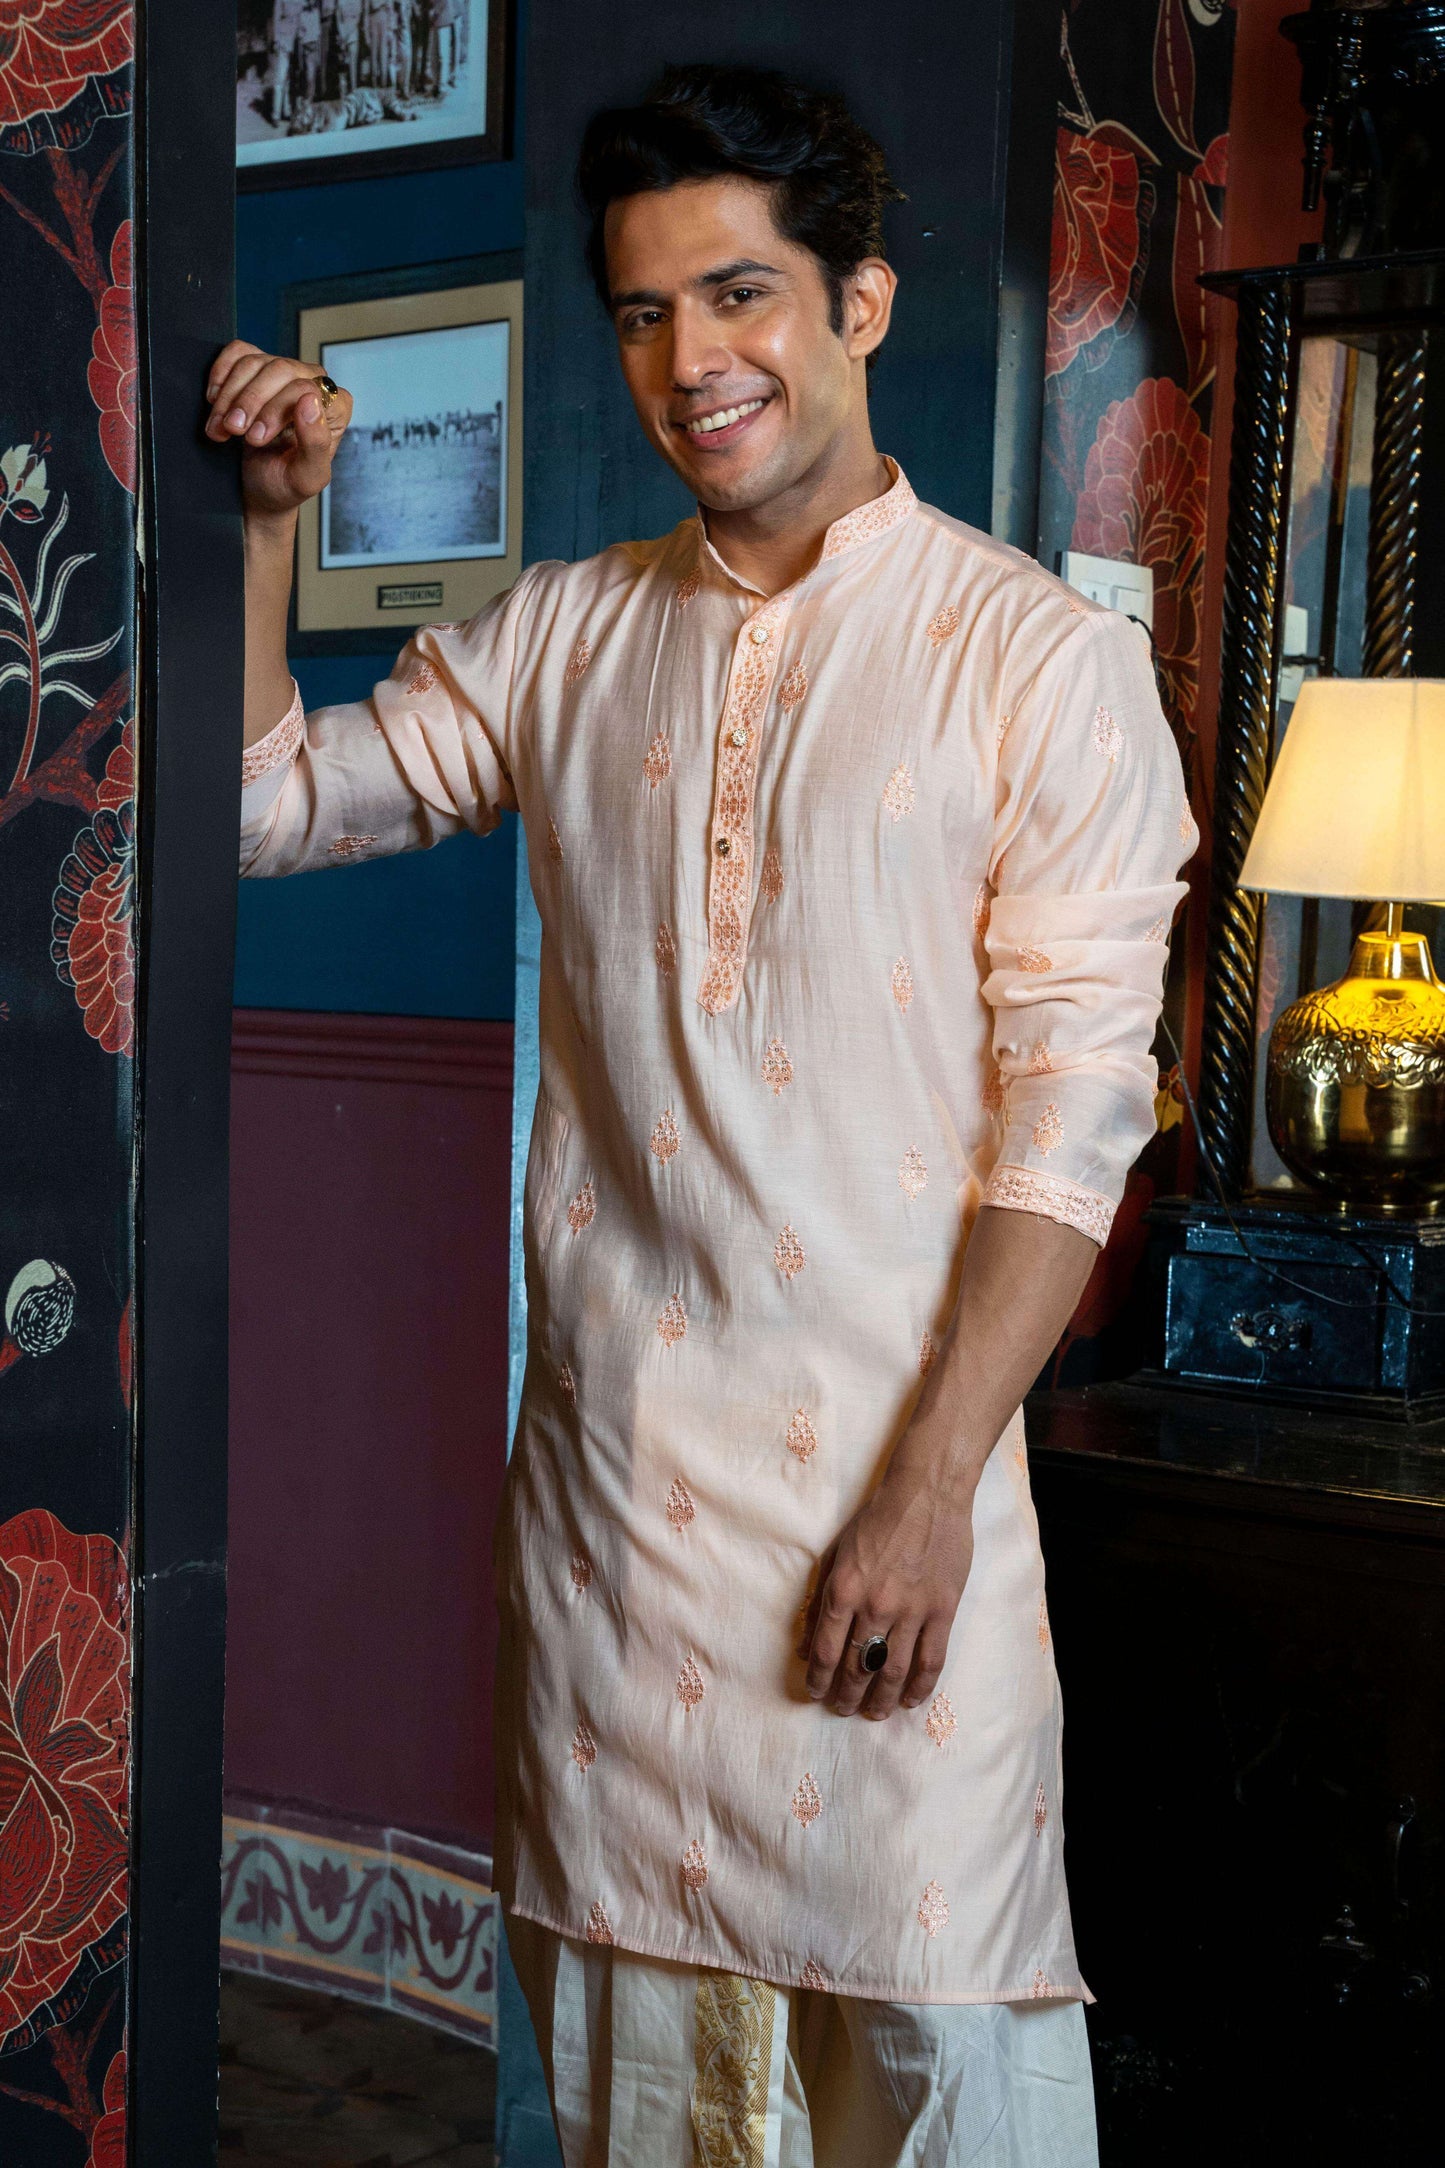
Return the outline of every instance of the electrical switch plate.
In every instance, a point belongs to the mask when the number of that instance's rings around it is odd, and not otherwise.
[[[1309,649],[1310,623],[1308,609],[1298,605],[1286,605],[1284,617],[1284,656],[1306,655]],[[1279,700],[1281,705],[1292,705],[1298,699],[1305,677],[1305,665],[1287,662],[1281,666],[1279,685]]]
[[[1061,554],[1061,576],[1065,582],[1087,598],[1140,621],[1152,634],[1153,614],[1153,573],[1151,568],[1068,550]]]

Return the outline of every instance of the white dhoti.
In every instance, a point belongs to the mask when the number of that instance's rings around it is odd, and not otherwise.
[[[508,1944],[533,2017],[566,2168],[1098,2168],[1095,2117],[1083,2004],[1074,1998],[963,2005],[884,2002],[768,1983],[563,1937],[520,1916],[508,1918]]]

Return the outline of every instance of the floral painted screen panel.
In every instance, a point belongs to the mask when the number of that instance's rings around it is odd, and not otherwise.
[[[1041,448],[1039,560],[1053,571],[1067,550],[1150,567],[1154,594],[1153,643],[1161,700],[1176,739],[1204,842],[1187,869],[1192,892],[1172,932],[1163,1022],[1182,1045],[1186,1010],[1185,915],[1204,906],[1208,882],[1208,817],[1198,754],[1205,551],[1219,323],[1197,280],[1221,262],[1235,12],[1218,0],[1095,0],[1062,11]],[[1174,1045],[1161,1027],[1155,1133],[1132,1172],[1108,1242],[1052,1365],[1053,1382],[1072,1384],[1128,1372],[1147,1358],[1143,1306],[1130,1299],[1148,1235],[1144,1215],[1155,1197],[1178,1189],[1185,1109]]]
[[[7,300],[0,393],[0,1450],[0,2159],[38,2168],[119,2168],[124,2158],[130,1755],[130,1295],[132,1276],[134,767],[132,725],[135,517],[135,321],[132,292],[132,0],[30,0],[0,11],[0,273]]]

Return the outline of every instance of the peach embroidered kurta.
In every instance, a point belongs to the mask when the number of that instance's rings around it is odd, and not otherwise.
[[[812,571],[771,599],[729,574],[694,518],[660,541],[615,547],[579,565],[539,563],[471,623],[420,630],[369,701],[292,715],[247,756],[242,865],[268,875],[427,845],[520,811],[541,924],[541,1081],[525,1182],[524,1247],[531,1344],[497,1547],[502,1614],[500,1886],[509,1907],[559,1932],[760,1978],[897,2001],[992,2001],[1080,1993],[1060,1852],[1060,1707],[1020,1417],[992,1453],[976,1495],[974,1563],[933,1703],[877,1726],[809,1702],[794,1644],[816,1559],[869,1492],[905,1424],[953,1309],[968,1234],[980,1203],[1047,1214],[1103,1241],[1129,1166],[1153,1127],[1151,1046],[1180,865],[1197,840],[1142,633],[1076,597],[1021,555],[919,503],[897,471],[889,492],[835,524]]]

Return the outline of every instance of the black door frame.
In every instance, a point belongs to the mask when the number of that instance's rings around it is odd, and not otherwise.
[[[227,1131],[243,664],[241,529],[236,464],[202,438],[204,372],[234,322],[234,6],[194,0],[140,0],[138,28],[138,318],[142,473],[139,926],[139,1076],[136,1307],[138,1392],[134,1473],[136,1750],[129,1994],[130,2160],[147,2168],[187,2168],[215,2158],[218,2049],[218,1958],[224,1672],[227,1374]]]

